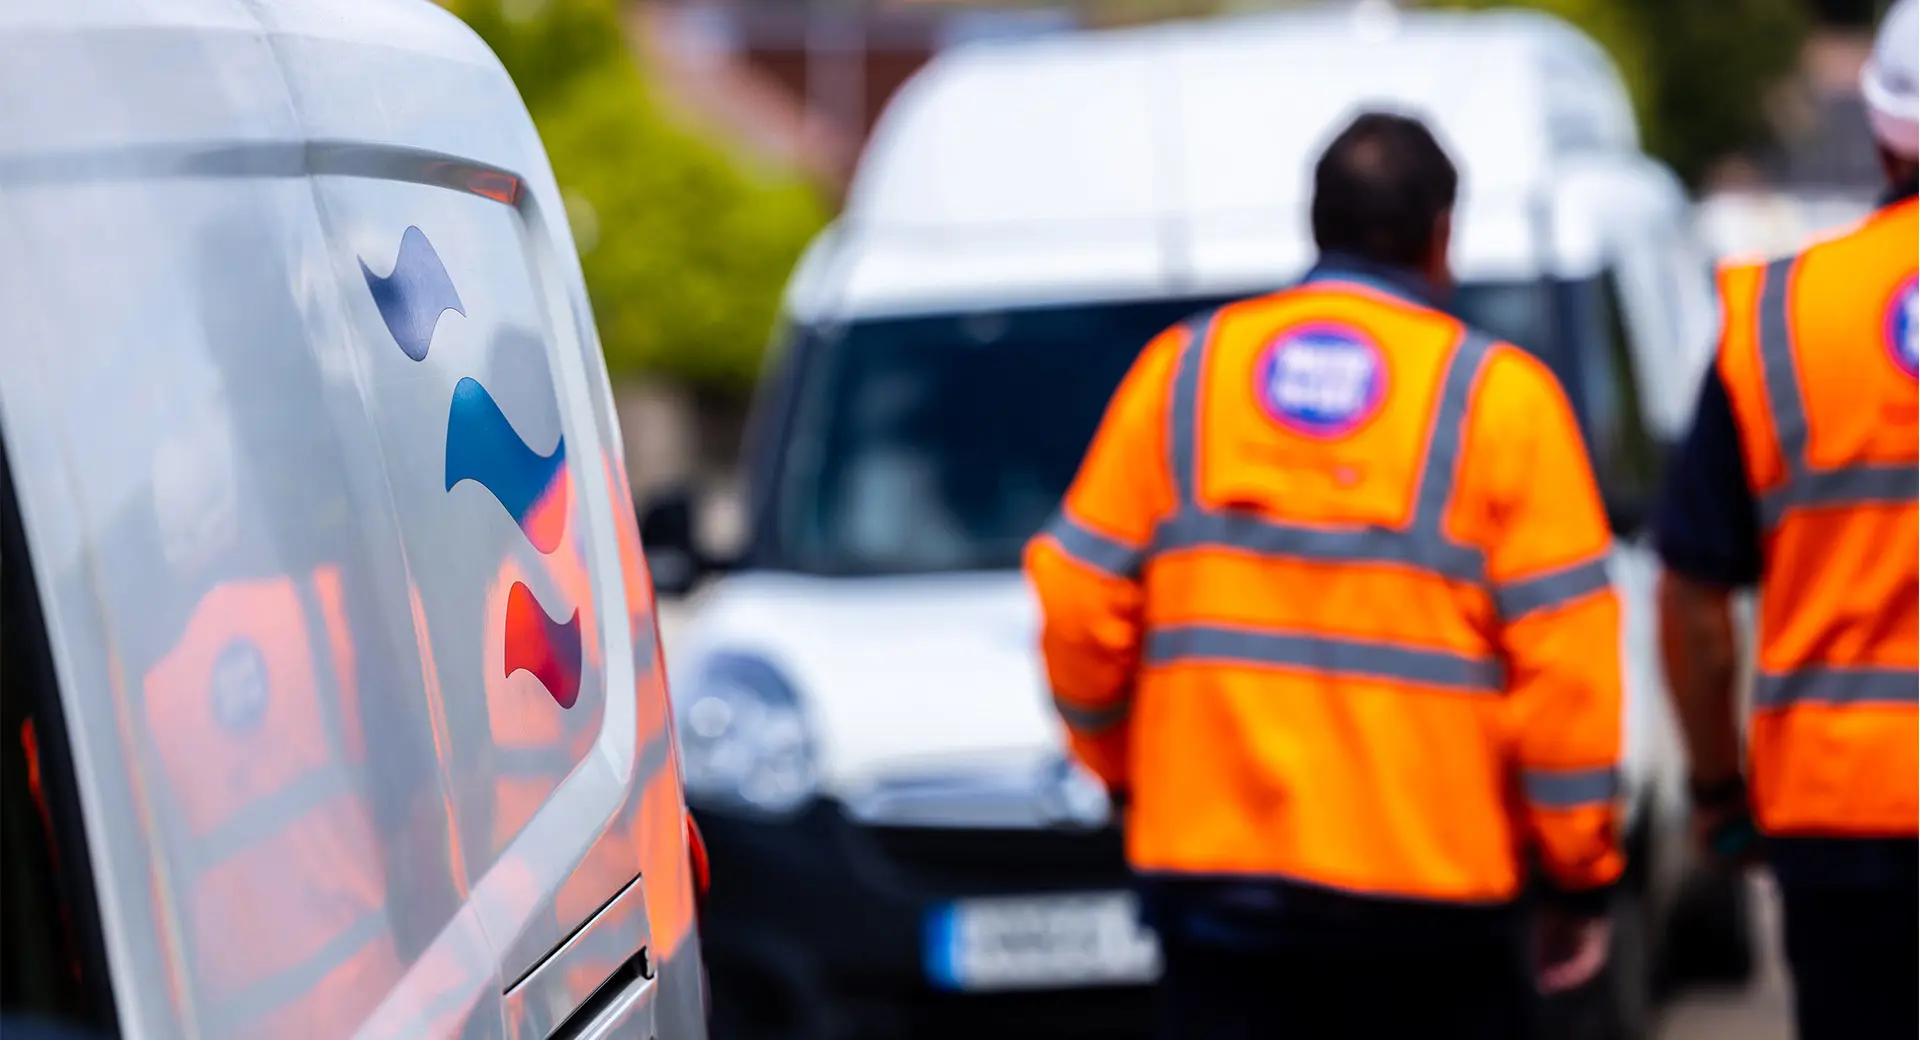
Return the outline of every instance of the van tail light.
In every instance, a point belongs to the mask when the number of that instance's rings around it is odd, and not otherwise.
[[[696,898],[703,901],[710,887],[710,870],[707,851],[703,837],[690,811],[686,811],[684,816],[687,842],[695,886]]]

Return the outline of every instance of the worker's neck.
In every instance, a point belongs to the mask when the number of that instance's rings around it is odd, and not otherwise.
[[[1435,283],[1421,272],[1410,267],[1384,263],[1342,251],[1326,251],[1321,254],[1302,282],[1352,282],[1378,289],[1427,307],[1440,308],[1445,295]]]

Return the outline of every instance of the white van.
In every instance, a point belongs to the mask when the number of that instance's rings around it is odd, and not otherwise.
[[[694,871],[653,611],[600,347],[554,178],[515,85],[476,35],[430,0],[25,0],[0,5],[0,736],[5,957],[0,976],[0,1032],[29,1037],[25,1016],[126,1037],[700,1037],[706,1034]]]
[[[739,560],[705,560],[686,535],[698,525],[685,495],[662,500],[642,524],[663,576],[725,571],[699,594],[671,656],[689,797],[712,845],[716,890],[706,934],[720,1012],[764,1009],[751,1025],[815,1036],[876,1022],[1002,1031],[1135,1024],[1157,959],[1131,922],[1118,836],[1102,794],[1062,759],[1063,735],[1042,680],[1035,605],[1018,569],[1022,545],[1056,508],[1116,382],[1150,336],[1197,310],[1290,284],[1313,259],[1307,216],[1311,163],[1354,111],[1377,102],[1425,116],[1463,167],[1454,256],[1460,316],[1541,356],[1563,380],[1582,422],[1620,541],[1611,567],[1627,609],[1621,654],[1627,683],[1625,778],[1633,871],[1621,912],[1614,995],[1621,1036],[1644,1028],[1655,949],[1684,874],[1682,752],[1662,687],[1653,618],[1656,563],[1641,534],[1665,445],[1680,436],[1713,335],[1710,267],[1688,234],[1688,202],[1674,175],[1641,153],[1625,89],[1601,50],[1562,22],[1532,14],[1387,14],[1365,6],[966,47],[938,58],[895,98],[862,162],[843,217],[813,244],[788,289],[788,333],[761,386],[746,462],[750,540]],[[1745,956],[1736,912],[1721,921],[1723,959]]]

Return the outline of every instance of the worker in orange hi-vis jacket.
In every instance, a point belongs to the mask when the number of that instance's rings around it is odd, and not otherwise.
[[[1920,202],[1920,3],[1900,0],[1884,19],[1861,85],[1888,182],[1880,207],[1853,228],[1772,263],[1734,263],[1720,273],[1722,327],[1717,358],[1702,382],[1694,423],[1669,473],[1655,527],[1664,569],[1660,611],[1669,684],[1688,738],[1695,835],[1709,859],[1733,868],[1764,859],[1779,886],[1800,1037],[1869,1040],[1920,1035],[1920,949],[1915,933],[1920,906],[1920,558],[1916,463],[1920,458]],[[1729,597],[1741,588],[1759,590],[1753,685],[1744,764],[1736,709],[1739,654]]]
[[[1076,756],[1126,800],[1126,849],[1164,948],[1161,1032],[1168,1037],[1317,1036],[1515,1037],[1529,1035],[1537,989],[1562,990],[1592,978],[1607,957],[1606,897],[1622,869],[1615,805],[1621,722],[1618,607],[1606,571],[1611,536],[1572,409],[1547,367],[1515,347],[1492,341],[1441,311],[1457,172],[1424,125],[1399,115],[1364,114],[1335,139],[1316,167],[1312,219],[1321,260],[1297,287],[1197,316],[1149,343],[1117,391],[1055,521],[1029,544],[1026,565],[1044,612],[1043,649],[1053,693]],[[1529,944],[1521,926],[1529,849],[1543,867],[1549,896]]]

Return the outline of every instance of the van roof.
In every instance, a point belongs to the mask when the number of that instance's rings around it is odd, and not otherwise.
[[[1365,107],[1390,107],[1425,117],[1463,170],[1456,260],[1466,271],[1538,272],[1543,248],[1555,251],[1554,266],[1581,266],[1593,235],[1580,231],[1581,214],[1554,202],[1565,171],[1574,166],[1640,164],[1637,129],[1626,92],[1604,51],[1563,21],[1533,12],[1408,12],[1365,4],[963,46],[940,56],[904,87],[888,110],[860,166],[842,220],[795,285],[795,306],[826,305],[813,291],[830,294],[840,310],[891,306],[900,297],[982,288],[981,280],[1050,297],[1138,293],[1148,282],[1165,291],[1237,288],[1291,276],[1308,260],[1307,204],[1312,162],[1346,117]],[[1537,230],[1542,206],[1556,210],[1556,241],[1544,247]]]

